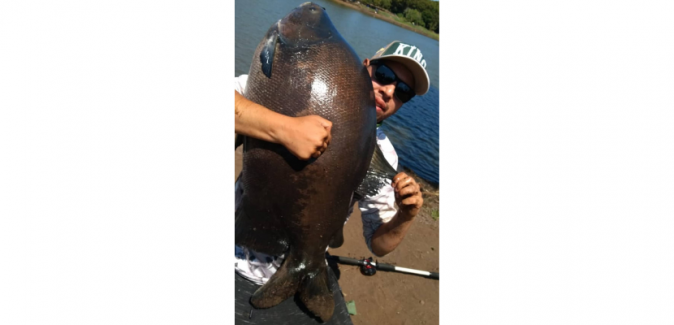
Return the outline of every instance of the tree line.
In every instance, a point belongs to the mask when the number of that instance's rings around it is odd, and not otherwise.
[[[439,34],[439,26],[440,22],[439,15],[439,2],[428,0],[360,0],[362,3],[372,5],[376,7],[382,8],[404,18],[408,21],[424,27],[434,32]]]

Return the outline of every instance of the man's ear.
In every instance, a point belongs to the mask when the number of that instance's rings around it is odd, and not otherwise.
[[[370,61],[367,57],[365,60],[364,58],[363,65],[366,67],[370,65]]]

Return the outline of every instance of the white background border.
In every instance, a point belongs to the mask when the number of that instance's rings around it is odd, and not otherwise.
[[[0,324],[223,324],[233,316],[233,201],[232,94],[234,27],[233,3],[222,1],[8,1],[0,3],[0,195],[0,273]]]
[[[442,324],[671,324],[674,320],[674,265],[672,261],[674,242],[674,109],[674,60],[672,2],[662,1],[442,1],[441,71],[443,91],[441,106],[442,245],[442,306]]]

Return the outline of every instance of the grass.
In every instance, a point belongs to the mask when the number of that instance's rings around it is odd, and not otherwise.
[[[434,209],[431,213],[431,218],[432,216],[433,220],[437,221],[439,218],[439,211],[438,209]]]

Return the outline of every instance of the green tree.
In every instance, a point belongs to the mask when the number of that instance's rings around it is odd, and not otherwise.
[[[407,2],[404,0],[391,0],[391,12],[396,13],[403,13],[404,11],[407,7]]]
[[[368,4],[383,8],[402,18],[414,23],[438,34],[440,21],[439,16],[439,1],[423,0],[360,0],[363,4]]]
[[[381,3],[380,6],[385,9],[390,11],[391,5],[391,0],[381,0],[380,3]]]
[[[417,25],[421,26],[425,26],[424,19],[423,21],[422,15],[420,12],[414,9],[407,8],[404,12],[405,18],[409,21],[414,23]]]
[[[425,27],[429,30],[433,31],[437,33],[439,29],[439,13],[440,12],[429,9],[427,9],[422,12],[422,17],[425,23]]]
[[[413,9],[414,9],[420,12],[427,8],[427,4],[429,0],[408,0],[407,3],[407,7]]]

